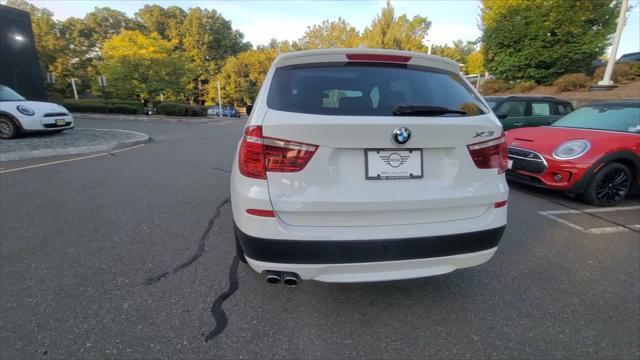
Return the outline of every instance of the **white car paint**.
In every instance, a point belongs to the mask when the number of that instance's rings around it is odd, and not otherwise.
[[[74,122],[72,116],[67,109],[60,105],[54,103],[24,100],[17,101],[0,101],[0,116],[8,117],[13,121],[17,123],[20,132],[24,133],[29,132],[42,132],[66,130],[74,127]],[[33,111],[33,115],[26,115],[17,110],[20,105]],[[63,126],[56,125],[56,122],[61,122],[64,121],[65,125]]]
[[[458,64],[444,58],[412,52],[375,49],[327,49],[287,53],[277,57],[267,75],[246,125],[261,126],[263,137],[289,140],[297,143],[318,145],[309,163],[302,170],[294,172],[267,171],[265,180],[248,177],[240,172],[238,154],[233,164],[231,179],[231,198],[234,222],[243,237],[262,239],[281,240],[277,246],[286,246],[287,242],[310,245],[309,251],[330,241],[338,241],[346,246],[363,244],[368,241],[400,241],[404,239],[431,238],[501,229],[507,223],[507,206],[496,207],[495,203],[506,202],[509,190],[504,176],[496,168],[478,169],[471,157],[467,145],[501,138],[501,124],[482,98],[470,85],[467,89],[487,111],[483,115],[457,117],[417,116],[413,117],[346,115],[339,116],[282,111],[269,108],[267,104],[268,93],[276,70],[284,66],[332,63],[345,63],[347,54],[386,55],[411,57],[407,64],[433,69],[460,78]],[[296,262],[294,253],[289,261],[278,262],[256,259],[244,249],[248,263],[256,272],[279,271],[296,273],[303,279],[331,282],[356,282],[404,279],[442,274],[458,269],[481,264],[489,260],[496,251],[495,247],[435,257],[343,263],[318,263]],[[365,180],[365,149],[422,149],[423,175],[422,179]],[[405,146],[391,142],[391,132],[400,126],[410,128],[413,136]],[[257,216],[246,213],[250,209],[273,211],[276,217]],[[387,258],[395,251],[391,247],[387,253],[379,253]],[[489,134],[489,137],[473,138],[478,133]]]

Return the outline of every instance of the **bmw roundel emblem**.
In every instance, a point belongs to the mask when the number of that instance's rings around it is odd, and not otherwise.
[[[411,132],[408,128],[404,127],[400,127],[400,128],[395,129],[392,134],[392,138],[396,143],[401,145],[405,144],[410,140],[411,136]]]

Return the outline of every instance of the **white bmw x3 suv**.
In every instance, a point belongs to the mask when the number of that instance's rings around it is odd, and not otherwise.
[[[501,124],[481,97],[459,74],[458,64],[446,59],[414,52],[374,49],[328,49],[288,53],[278,56],[268,73],[253,107],[238,148],[231,175],[231,201],[239,257],[259,273],[265,273],[268,282],[295,285],[301,278],[327,282],[361,282],[415,278],[441,274],[484,263],[494,255],[506,225],[508,189],[504,174],[507,164],[506,144]]]
[[[9,87],[0,84],[0,139],[10,139],[24,133],[41,132],[60,132],[74,127],[74,121],[67,109],[60,105],[54,103],[33,101],[27,100]]]

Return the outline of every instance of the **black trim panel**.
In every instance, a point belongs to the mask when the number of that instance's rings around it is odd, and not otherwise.
[[[245,255],[254,260],[278,263],[311,264],[333,264],[374,262],[419,259],[448,256],[476,252],[491,249],[497,246],[503,234],[505,226],[487,230],[467,233],[437,236],[413,238],[370,240],[337,240],[317,241],[266,239],[255,237],[245,234],[234,225],[235,235],[241,246]]]
[[[512,181],[531,186],[535,187],[548,189],[555,190],[547,187],[544,183],[537,178],[536,177],[520,174],[512,170],[508,170],[505,174],[508,181]]]

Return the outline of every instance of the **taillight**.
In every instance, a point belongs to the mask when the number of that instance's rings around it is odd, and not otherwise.
[[[259,179],[266,179],[266,174],[264,166],[264,154],[262,144],[262,130],[261,126],[252,126],[245,128],[244,135],[240,148],[239,153],[238,163],[241,174],[247,177]]]
[[[262,136],[262,126],[250,126],[245,129],[244,135],[239,152],[239,167],[241,174],[248,177],[260,179],[266,179],[266,172],[297,172],[302,170],[308,164],[317,149],[316,145],[308,144]]]
[[[476,166],[480,169],[498,168],[498,174],[503,174],[506,170],[508,161],[506,139],[503,133],[500,138],[490,140],[474,144],[468,145],[467,147]]]

